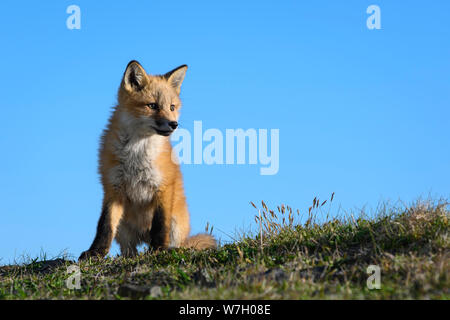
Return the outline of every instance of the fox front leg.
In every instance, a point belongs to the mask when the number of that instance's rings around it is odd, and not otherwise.
[[[98,257],[102,258],[108,253],[116,233],[117,227],[123,214],[124,209],[122,203],[115,201],[104,201],[100,218],[98,222],[96,234],[95,238],[92,244],[88,250],[84,252],[80,255],[79,260],[83,260],[87,259],[91,257]]]

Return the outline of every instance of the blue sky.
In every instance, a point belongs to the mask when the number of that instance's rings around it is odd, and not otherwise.
[[[164,73],[181,64],[188,64],[189,68],[182,89],[183,108],[180,120],[182,127],[192,131],[194,120],[201,120],[205,128],[280,129],[280,165],[278,175],[260,176],[258,165],[184,165],[182,169],[191,216],[193,233],[203,231],[207,221],[214,226],[214,234],[225,243],[238,230],[250,228],[255,211],[248,201],[258,202],[263,199],[272,207],[284,203],[305,212],[315,196],[325,199],[335,191],[334,206],[349,210],[376,207],[380,201],[400,199],[407,203],[426,195],[450,197],[450,26],[448,19],[450,1],[177,1],[76,1],[5,1],[0,12],[2,49],[0,53],[1,86],[0,167],[0,192],[2,201],[0,231],[0,264],[9,263],[25,254],[35,257],[43,250],[51,257],[64,250],[76,257],[89,246],[93,238],[101,206],[102,191],[97,172],[97,151],[99,138],[116,99],[117,89],[125,67],[130,60],[137,59],[151,73]],[[71,3],[81,7],[81,30],[68,30],[66,9]],[[381,8],[381,30],[368,30],[366,8],[373,3]]]

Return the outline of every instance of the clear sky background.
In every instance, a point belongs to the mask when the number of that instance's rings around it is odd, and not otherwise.
[[[284,203],[306,212],[314,196],[325,199],[335,192],[334,207],[357,211],[361,207],[375,208],[380,201],[400,199],[408,203],[422,196],[450,197],[450,44],[449,1],[190,1],[19,1],[2,1],[0,13],[0,86],[1,90],[0,163],[0,264],[11,263],[25,254],[35,258],[42,250],[50,257],[64,251],[76,257],[92,243],[101,207],[102,190],[97,172],[97,153],[99,138],[114,104],[123,71],[130,60],[137,58],[150,73],[164,73],[181,64],[188,64],[189,68],[182,89],[183,108],[180,122],[183,128],[192,130],[194,120],[201,120],[204,128],[280,129],[280,165],[278,175],[260,176],[259,165],[184,165],[182,169],[194,233],[203,231],[207,221],[214,226],[214,234],[223,242],[230,241],[236,230],[249,229],[256,211],[248,202],[264,200],[272,207]],[[381,7],[381,30],[368,30],[366,8],[373,3]],[[71,3],[81,7],[81,30],[68,30],[66,9]]]

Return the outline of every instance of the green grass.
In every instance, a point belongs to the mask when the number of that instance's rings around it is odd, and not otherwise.
[[[258,227],[257,231],[242,236],[233,243],[220,246],[217,250],[197,251],[182,249],[143,253],[131,260],[120,257],[80,263],[81,277],[80,289],[68,289],[66,285],[67,267],[75,263],[66,259],[31,261],[25,264],[0,267],[0,299],[125,299],[134,298],[157,299],[449,299],[449,211],[447,202],[420,202],[408,207],[386,206],[379,208],[375,217],[369,218],[361,214],[357,217],[349,216],[318,222],[318,217],[323,216],[326,206],[315,199],[308,213],[306,222],[299,224],[300,214],[283,205],[272,212],[263,202],[255,217]],[[380,289],[367,289],[368,265],[377,265],[381,270]]]

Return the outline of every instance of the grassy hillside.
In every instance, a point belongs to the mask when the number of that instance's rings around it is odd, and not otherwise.
[[[0,268],[0,298],[5,299],[113,299],[132,298],[163,299],[412,299],[450,299],[449,256],[449,212],[447,203],[418,203],[410,207],[382,207],[375,218],[355,217],[351,216],[319,222],[316,218],[324,216],[331,201],[327,204],[315,199],[303,224],[297,224],[300,214],[283,205],[271,211],[263,202],[255,217],[259,229],[252,235],[243,236],[234,243],[221,246],[216,250],[197,252],[182,249],[144,253],[133,259],[111,258],[101,261],[91,261],[79,264],[81,272],[80,290],[66,288],[67,268],[75,262],[62,259],[47,261],[35,261],[19,266],[5,266]],[[367,284],[369,264],[380,267],[380,289],[368,289]]]

